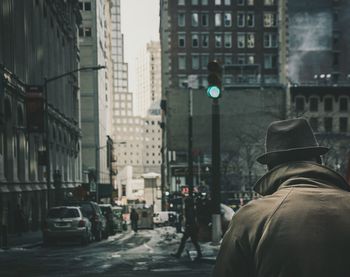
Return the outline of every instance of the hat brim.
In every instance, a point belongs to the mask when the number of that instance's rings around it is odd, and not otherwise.
[[[285,157],[291,157],[295,155],[302,154],[304,155],[302,156],[308,155],[313,156],[317,155],[322,155],[328,152],[329,148],[321,146],[316,146],[314,147],[296,148],[280,151],[268,152],[260,156],[256,159],[259,163],[263,164],[267,164],[270,163],[278,158]]]

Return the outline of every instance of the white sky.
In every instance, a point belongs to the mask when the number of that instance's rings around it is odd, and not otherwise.
[[[137,56],[141,49],[145,49],[148,42],[152,40],[159,40],[159,0],[121,0],[121,30],[124,35],[124,57],[129,66],[129,91],[134,92],[136,85],[136,80],[135,76],[136,70],[136,64],[135,64]]]

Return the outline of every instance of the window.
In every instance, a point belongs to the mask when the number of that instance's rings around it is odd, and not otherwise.
[[[79,2],[79,9],[82,10],[83,10],[83,3],[81,2]]]
[[[197,34],[192,34],[192,47],[198,48],[197,47],[199,46],[199,35]]]
[[[217,48],[221,48],[222,46],[222,35],[220,34],[215,34],[215,47]]]
[[[230,33],[226,33],[224,36],[224,47],[227,48],[231,48],[232,46],[232,34]]]
[[[201,0],[202,5],[208,5],[208,0]]]
[[[325,98],[324,101],[324,110],[327,112],[329,112],[333,110],[333,99],[331,98]]]
[[[247,64],[254,64],[255,62],[255,56],[253,55],[247,55]]]
[[[246,63],[245,60],[245,55],[243,54],[241,54],[237,56],[237,64],[245,64]]]
[[[209,62],[209,55],[201,55],[201,61],[202,69],[207,69],[207,66]]]
[[[264,15],[264,27],[276,27],[277,25],[277,18],[276,13],[272,12],[265,12]]]
[[[83,37],[84,35],[84,31],[83,27],[79,27],[79,37]]]
[[[230,27],[232,24],[232,16],[230,12],[225,12],[224,15],[224,26],[226,27]]]
[[[197,70],[199,69],[199,56],[197,55],[192,55],[192,69]]]
[[[231,0],[224,0],[224,5],[231,5]]]
[[[348,111],[348,103],[347,98],[340,98],[339,103],[339,111],[344,112]]]
[[[333,118],[329,117],[325,117],[327,118],[324,118],[324,128],[325,132],[332,132]]]
[[[198,15],[198,13],[192,13],[192,25],[193,27],[197,27],[199,22]]]
[[[310,100],[310,105],[309,103],[310,107],[309,108],[311,112],[317,112],[318,110],[318,99],[314,97],[311,97]]]
[[[185,5],[185,0],[178,0],[178,5]]]
[[[178,58],[178,69],[181,70],[185,70],[186,68],[186,57],[183,55],[179,55]]]
[[[240,6],[244,5],[245,1],[243,0],[237,0],[237,5],[241,5]]]
[[[232,64],[232,56],[230,55],[225,55],[224,58],[224,63],[225,65]]]
[[[91,2],[86,2],[85,1],[84,6],[85,11],[91,11]]]
[[[245,34],[239,33],[238,32],[237,39],[237,47],[240,48],[245,48]]]
[[[237,15],[237,26],[240,27],[244,27],[245,25],[245,14],[242,12],[238,12]]]
[[[209,35],[207,34],[201,34],[201,40],[202,38],[201,42],[201,46],[204,48],[207,48],[209,45]]]
[[[180,48],[184,48],[185,46],[185,34],[178,34],[178,45]]]
[[[185,14],[183,13],[179,13],[178,16],[178,26],[180,27],[184,27],[185,25]]]
[[[84,30],[85,37],[91,37],[91,27],[85,27]]]
[[[198,5],[199,3],[198,2],[200,1],[196,0],[191,0],[191,4],[194,5]]]
[[[304,112],[305,106],[304,98],[302,97],[296,97],[295,102],[295,110],[298,112],[302,112],[303,110]]]
[[[264,68],[267,69],[273,69],[277,68],[277,56],[273,54],[265,54],[264,57]]]
[[[247,48],[254,48],[255,46],[255,37],[253,33],[248,33],[246,34],[247,42]]]
[[[254,4],[254,0],[247,0],[247,5],[249,6],[253,6]]]
[[[202,15],[201,13],[201,25],[204,26],[208,26],[209,24],[209,15],[207,13],[203,13]]]
[[[348,130],[348,118],[344,117],[340,117],[339,120],[339,131],[342,132],[346,133]]]
[[[246,16],[246,23],[248,27],[254,27],[255,25],[255,14],[252,12],[248,12]]]
[[[319,129],[318,123],[318,119],[314,117],[311,117],[309,120],[309,122],[311,127],[314,132],[318,132],[318,127]]]
[[[278,46],[277,43],[277,34],[275,33],[264,33],[264,47],[267,48],[276,48]]]
[[[264,5],[268,6],[275,5],[275,1],[277,0],[264,0]]]
[[[215,0],[215,5],[221,5],[221,0]]]
[[[222,17],[221,13],[215,13],[215,25],[216,27],[221,26],[222,22],[221,23],[222,19],[221,17]]]

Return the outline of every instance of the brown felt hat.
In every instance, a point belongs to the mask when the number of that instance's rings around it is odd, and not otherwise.
[[[322,155],[328,152],[329,148],[320,146],[319,145],[307,120],[302,118],[301,118],[287,120],[277,121],[271,123],[268,128],[265,140],[265,153],[257,158],[257,161],[262,164],[269,164],[276,160],[292,157],[299,155],[313,157]]]

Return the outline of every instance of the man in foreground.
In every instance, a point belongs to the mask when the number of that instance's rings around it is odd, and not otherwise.
[[[213,276],[218,277],[304,277],[327,277],[331,276],[340,277],[350,276],[350,268],[348,264],[350,259],[350,188],[346,181],[337,173],[321,164],[321,156],[327,152],[327,148],[319,146],[307,121],[300,118],[296,119],[273,122],[268,128],[266,138],[266,153],[258,158],[258,162],[267,165],[269,171],[255,184],[255,190],[264,197],[249,203],[238,211],[233,218],[229,229],[224,237],[214,270]]]

